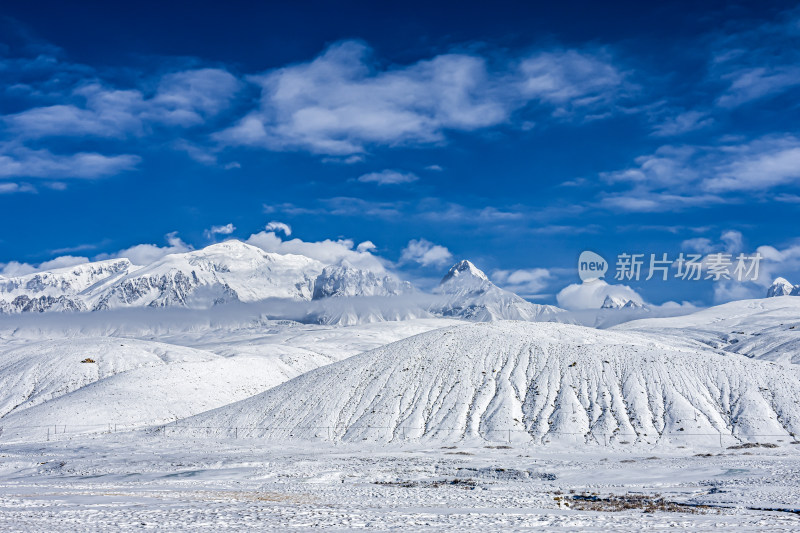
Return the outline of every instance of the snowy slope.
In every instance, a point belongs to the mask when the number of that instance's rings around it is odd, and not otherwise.
[[[644,332],[677,342],[695,342],[755,358],[778,362],[800,364],[800,298],[792,296],[781,296],[762,299],[735,301],[679,317],[644,319],[630,322],[614,327],[619,330]]]
[[[5,437],[28,438],[42,437],[42,428],[55,425],[69,427],[72,433],[102,431],[112,425],[130,427],[157,424],[182,418],[250,397],[308,371],[335,361],[338,357],[278,344],[264,345],[248,354],[240,354],[234,349],[228,358],[209,351],[154,342],[120,338],[73,338],[29,343],[4,351],[0,356],[0,422]]]
[[[273,437],[313,437],[384,442],[415,438],[434,438],[450,441],[480,437],[493,440],[545,441],[563,439],[573,443],[670,440],[675,436],[697,435],[698,440],[709,439],[708,435],[735,435],[744,439],[800,432],[800,369],[663,343],[653,338],[637,334],[594,330],[577,326],[545,323],[500,322],[475,324],[442,329],[412,337],[308,373],[252,398],[186,420],[186,425],[259,428],[255,433]]]
[[[96,432],[114,425],[126,427],[145,426],[172,421],[248,398],[301,373],[294,369],[286,373],[287,368],[276,368],[275,361],[269,358],[253,356],[249,357],[217,358],[200,362],[185,362],[139,368],[119,373],[107,378],[95,381],[78,389],[37,405],[16,410],[0,419],[5,436],[30,437],[41,436],[41,428],[47,426],[65,426],[72,432]]]
[[[437,292],[442,295],[431,307],[431,312],[447,317],[461,318],[474,321],[514,320],[535,321],[555,320],[557,315],[566,311],[553,306],[533,304],[513,293],[502,289],[493,284],[483,272],[468,261],[464,260],[454,265],[442,279]]]
[[[5,427],[5,436],[30,437],[40,436],[42,426],[66,425],[73,431],[101,431],[114,424],[125,426],[149,425],[182,418],[252,396],[306,372],[372,348],[421,332],[458,323],[450,320],[435,319],[332,328],[287,322],[238,323],[233,316],[229,325],[179,322],[171,325],[158,319],[158,312],[152,320],[155,330],[146,329],[146,324],[130,324],[126,334],[147,338],[158,337],[161,342],[122,337],[126,328],[103,323],[123,319],[127,314],[103,313],[92,327],[65,314],[40,316],[32,330],[17,324],[12,333],[0,332],[0,427]],[[48,330],[46,322],[63,323],[56,331]],[[71,321],[84,325],[76,330],[66,327]],[[86,336],[106,334],[113,332],[117,337]],[[154,316],[140,311],[139,316]],[[52,338],[55,332],[63,337]]]
[[[113,338],[90,338],[33,341],[18,347],[4,348],[0,354],[0,417],[15,411],[20,411],[77,390],[97,381],[109,378],[119,373],[146,367],[162,367],[171,363],[209,361],[219,357],[209,352],[156,342]],[[81,363],[89,358],[95,363]]]

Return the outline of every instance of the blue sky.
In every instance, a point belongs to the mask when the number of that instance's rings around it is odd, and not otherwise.
[[[782,275],[800,284],[800,241],[796,223],[800,201],[800,9],[793,3],[668,2],[652,8],[641,3],[418,3],[318,2],[296,3],[226,3],[224,9],[200,2],[130,3],[6,2],[0,9],[0,193],[0,260],[6,273],[111,256],[144,244],[154,254],[200,247],[230,236],[247,239],[274,220],[291,226],[291,237],[309,243],[342,240],[380,257],[386,266],[423,286],[431,285],[455,259],[470,258],[500,283],[538,302],[556,303],[559,290],[578,279],[575,264],[581,250],[592,249],[613,262],[618,253],[763,252],[767,257],[761,282],[746,284],[677,281],[628,283],[648,302],[687,301],[699,306],[762,293],[773,276]]]

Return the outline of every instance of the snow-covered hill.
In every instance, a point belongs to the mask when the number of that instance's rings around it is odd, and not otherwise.
[[[250,399],[193,417],[184,423],[191,426],[259,428],[254,433],[271,437],[329,438],[350,441],[386,442],[430,437],[447,441],[477,438],[542,442],[560,440],[572,443],[641,442],[669,441],[675,438],[718,439],[720,434],[747,440],[762,435],[788,435],[800,431],[800,369],[689,347],[672,345],[640,334],[604,331],[562,324],[502,322],[475,324],[442,329],[412,337],[308,373]]]
[[[125,428],[148,426],[175,420],[251,397],[301,373],[295,370],[285,375],[286,368],[276,368],[275,361],[268,358],[252,357],[216,358],[206,361],[182,362],[137,368],[87,384],[78,389],[42,403],[13,411],[0,419],[6,438],[14,436],[27,438],[43,436],[42,428],[49,426],[65,426],[71,433],[98,432],[116,424]],[[312,369],[319,365],[308,364]]]
[[[676,342],[686,342],[702,344],[755,358],[779,362],[800,364],[800,299],[791,295],[761,299],[735,301],[679,317],[644,319],[625,323],[613,328],[619,330],[643,332]]]
[[[169,422],[246,398],[301,374],[361,352],[418,333],[458,323],[452,320],[436,319],[387,322],[351,327],[332,327],[238,317],[220,311],[219,322],[204,311],[136,309],[85,315],[59,314],[7,317],[0,328],[0,426],[6,438],[45,438],[47,426],[67,426],[70,432],[101,432],[110,426],[133,427]],[[186,320],[194,314],[206,321]]]
[[[69,428],[71,432],[98,432],[115,425],[127,428],[145,426],[175,420],[250,397],[298,375],[338,359],[321,353],[276,344],[263,346],[254,353],[224,357],[206,350],[156,342],[114,337],[98,338],[86,337],[26,343],[0,352],[0,425],[6,438],[40,438],[47,427]]]
[[[210,352],[155,342],[132,339],[102,338],[87,337],[70,339],[51,339],[27,343],[17,347],[5,348],[0,353],[0,417],[32,407],[70,393],[97,381],[106,379],[120,373],[139,368],[158,367],[174,363],[210,361],[219,357]]]
[[[469,261],[464,260],[452,266],[440,283],[437,292],[442,296],[430,307],[433,313],[448,317],[455,317],[475,321],[513,320],[536,321],[557,320],[557,315],[566,312],[554,306],[533,304],[513,293],[502,289],[493,284],[486,275]]]

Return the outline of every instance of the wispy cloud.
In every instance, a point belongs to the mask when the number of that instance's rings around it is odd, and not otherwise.
[[[34,178],[55,179],[78,178],[91,179],[105,177],[136,168],[140,160],[139,156],[129,154],[109,155],[82,152],[65,155],[56,154],[46,149],[31,149],[15,143],[0,143],[0,178]]]
[[[402,172],[388,169],[378,172],[374,172],[361,175],[357,180],[363,183],[374,183],[380,185],[391,185],[412,183],[416,181],[420,178],[412,172]]]
[[[800,35],[800,10],[796,9],[782,14],[778,19],[750,28],[735,28],[719,36],[714,42],[715,52],[711,64],[710,75],[726,84],[724,91],[716,100],[717,105],[724,108],[736,107],[747,103],[781,94],[800,86],[800,50],[797,46],[797,40]]]
[[[714,120],[707,111],[690,110],[681,112],[667,117],[660,122],[653,128],[652,135],[658,137],[666,137],[675,136],[702,129],[707,127],[713,124]]]
[[[631,186],[627,189],[601,192],[599,202],[603,207],[628,211],[663,211],[741,201],[744,195],[764,195],[776,187],[800,185],[800,139],[788,136],[769,136],[745,142],[730,141],[704,146],[663,146],[651,154],[635,158],[636,165],[626,169],[601,174],[601,179],[611,186]]]
[[[496,284],[525,298],[534,298],[541,295],[542,291],[547,288],[553,277],[552,273],[548,270],[544,268],[531,268],[529,269],[501,270],[503,269],[492,271],[491,278]]]
[[[292,232],[291,227],[287,224],[282,222],[276,221],[270,221],[265,227],[265,231],[270,232],[280,232],[287,236],[291,236]]]
[[[230,235],[235,231],[236,227],[231,223],[223,225],[213,226],[205,230],[204,231],[204,236],[208,239],[213,239],[217,235]]]
[[[403,216],[423,221],[459,225],[481,226],[493,223],[495,228],[503,224],[520,224],[526,220],[539,219],[540,213],[530,208],[522,206],[511,208],[488,206],[473,207],[453,202],[447,202],[440,198],[428,197],[413,201],[382,201],[351,197],[334,197],[320,200],[311,205],[299,205],[287,203],[264,205],[264,213],[281,213],[292,216],[311,215],[353,217],[368,217],[382,219],[396,219]]]
[[[3,121],[10,132],[18,137],[34,139],[55,136],[91,136],[115,138],[123,138],[130,135],[144,135],[154,123],[185,128],[201,124],[227,107],[241,86],[241,82],[225,70],[208,68],[171,73],[161,78],[154,93],[149,97],[141,89],[118,89],[99,82],[79,85],[63,97],[68,103],[33,108],[3,117]]]
[[[33,193],[36,192],[36,188],[27,183],[5,182],[7,183],[0,183],[0,194],[9,194],[29,192]],[[0,156],[0,162],[2,162],[2,158]]]
[[[556,50],[507,59],[501,68],[491,69],[486,58],[476,54],[452,53],[439,55],[410,65],[379,68],[370,47],[359,41],[343,41],[333,45],[312,61],[275,70],[249,79],[262,88],[261,107],[249,113],[235,125],[218,133],[215,137],[223,144],[257,146],[275,150],[304,150],[325,155],[341,156],[363,153],[372,145],[388,146],[439,143],[445,140],[447,131],[472,131],[509,122],[514,111],[530,104],[545,106],[556,116],[565,116],[577,111],[596,114],[598,109],[609,105],[624,87],[625,75],[615,67],[609,55],[602,51]]]
[[[595,110],[601,105],[607,107],[618,97],[626,91],[632,90],[634,86],[627,80],[625,74],[616,67],[613,59],[607,51],[601,49],[590,52],[568,49],[538,52],[519,62],[519,91],[521,96],[527,99],[549,104],[554,107],[553,115],[562,116],[582,110],[591,109]]]

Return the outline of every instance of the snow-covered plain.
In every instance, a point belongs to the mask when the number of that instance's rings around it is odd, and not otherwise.
[[[799,526],[797,488],[800,482],[800,446],[785,443],[774,449],[757,448],[746,450],[708,449],[699,457],[694,450],[655,446],[635,452],[612,447],[589,452],[529,445],[421,446],[333,445],[321,443],[273,442],[260,439],[187,439],[169,435],[132,433],[0,446],[0,528],[9,531],[117,531],[121,530],[220,531],[396,530],[407,531],[525,531],[538,530],[635,531],[675,528],[693,531],[795,531]]]
[[[797,530],[800,500],[800,367],[796,365],[800,298],[787,296],[729,304],[680,318],[642,320],[603,330],[565,324],[500,321],[477,324],[459,319],[427,318],[338,326],[272,320],[244,305],[218,306],[210,310],[157,309],[5,316],[0,324],[0,530],[89,531],[136,529],[195,530],[377,529],[510,531],[539,528],[636,531],[649,528]]]

